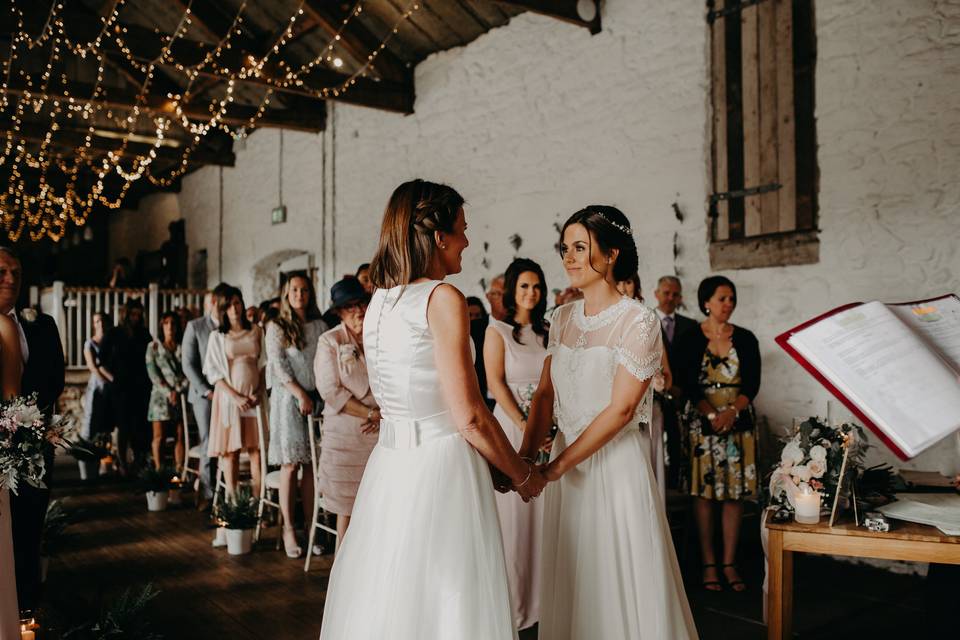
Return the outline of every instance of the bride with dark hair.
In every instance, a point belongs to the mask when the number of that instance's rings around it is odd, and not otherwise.
[[[369,269],[375,290],[364,318],[363,340],[371,388],[381,412],[379,440],[368,461],[353,509],[351,523],[333,564],[320,639],[463,640],[505,640],[516,638],[490,467],[494,467],[503,489],[511,487],[526,499],[538,495],[545,483],[539,471],[519,457],[481,397],[471,355],[467,306],[463,294],[442,279],[461,270],[461,254],[468,244],[462,197],[448,186],[417,180],[398,186],[386,207],[378,249]]]
[[[553,315],[543,372],[530,409],[521,452],[525,458],[536,455],[555,417],[559,428],[552,447],[550,462],[542,467],[546,479],[539,635],[550,640],[629,640],[639,638],[696,638],[697,634],[686,597],[663,506],[637,422],[650,424],[652,404],[651,380],[660,371],[662,355],[661,333],[658,317],[638,301],[620,295],[615,285],[637,271],[638,255],[629,221],[616,207],[591,206],[573,215],[561,230],[560,253],[572,287],[582,290],[583,298],[558,308]]]

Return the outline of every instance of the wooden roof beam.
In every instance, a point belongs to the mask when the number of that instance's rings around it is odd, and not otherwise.
[[[591,34],[600,33],[601,27],[599,0],[493,0],[497,3],[527,10],[559,19],[575,25],[587,28]]]
[[[200,146],[190,153],[189,161],[193,164],[223,166],[231,167],[235,165],[235,154],[231,151],[216,151]],[[59,148],[74,149],[84,146],[87,130],[60,127],[51,137],[51,144]],[[20,125],[18,136],[26,140],[42,143],[48,130],[46,126],[25,122]],[[123,141],[117,138],[94,135],[91,140],[91,150],[104,153],[119,150]],[[178,162],[182,161],[183,149],[162,145],[156,148],[156,155],[158,159]],[[152,144],[141,142],[128,142],[126,149],[131,155],[146,155],[154,148]],[[12,122],[0,120],[0,132],[8,132],[12,130]],[[105,131],[104,127],[97,127],[96,130]],[[117,134],[122,135],[127,132],[116,131]],[[184,146],[189,143],[180,143]]]
[[[351,17],[351,10],[342,8],[340,3],[323,0],[305,0],[303,10],[332,38],[343,28],[343,21],[349,18],[349,22],[340,35],[340,39],[336,42],[334,51],[340,49],[360,65],[366,64],[369,55],[378,50],[381,44],[380,40],[372,33],[355,17]],[[382,49],[372,63],[372,67],[380,77],[401,81],[408,81],[412,76],[412,70],[389,49]]]
[[[325,105],[322,101],[319,108],[291,110],[287,109],[280,110],[268,109],[257,122],[260,127],[283,128],[311,132],[324,131],[326,119]],[[141,111],[154,116],[176,117],[173,101],[159,96],[148,94],[138,103],[136,93],[123,90],[107,88],[106,95],[93,102],[109,108],[128,110],[139,104]],[[41,84],[40,77],[32,78],[33,86],[27,86],[20,77],[14,77],[6,91],[14,96],[29,93],[34,96],[42,95],[63,100],[74,99],[84,101],[94,93],[93,84],[71,83],[51,87],[44,93],[37,90]],[[230,104],[221,120],[225,124],[244,127],[257,112],[257,107]],[[186,104],[181,106],[183,114],[190,120],[206,122],[212,119],[213,115],[206,106]]]

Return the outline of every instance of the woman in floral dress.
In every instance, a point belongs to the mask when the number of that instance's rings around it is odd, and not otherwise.
[[[163,448],[166,424],[176,424],[176,443],[174,453],[175,464],[178,471],[182,468],[184,461],[184,437],[180,406],[180,394],[186,390],[189,382],[182,369],[179,316],[173,312],[166,312],[161,319],[162,340],[153,342],[147,349],[145,357],[147,373],[152,384],[148,409],[148,418],[153,427],[152,450],[154,466],[159,471],[163,461]]]
[[[701,311],[707,316],[699,331],[687,331],[677,342],[678,363],[674,373],[687,401],[682,418],[687,431],[690,462],[689,490],[695,498],[695,516],[698,526],[703,564],[703,586],[709,590],[722,590],[720,575],[735,592],[747,589],[735,565],[744,501],[757,499],[756,434],[752,402],[760,386],[761,366],[757,340],[751,332],[728,322],[737,302],[735,285],[722,275],[706,278],[698,287],[698,300]],[[714,544],[714,511],[719,508],[721,512],[723,548],[721,572],[718,572]]]

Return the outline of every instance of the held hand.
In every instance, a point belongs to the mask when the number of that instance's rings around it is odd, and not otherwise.
[[[379,432],[381,416],[379,409],[373,409],[365,423],[361,427],[362,433],[367,434]]]
[[[515,485],[514,488],[523,500],[524,502],[528,502],[532,499],[540,495],[547,482],[540,470],[531,466],[530,475],[521,485]]]
[[[250,397],[239,393],[235,391],[232,396],[234,402],[238,407],[241,412],[248,411],[251,407],[250,401]]]
[[[500,493],[508,493],[512,488],[512,484],[508,476],[493,465],[488,463],[489,469],[490,467],[491,476],[495,490]]]
[[[168,395],[168,401],[171,405],[175,405],[177,403],[178,395],[176,391],[175,390],[171,390]]]
[[[544,477],[547,482],[553,482],[559,480],[562,474],[558,470],[557,466],[551,462],[539,465],[539,468]]]
[[[297,398],[299,410],[302,416],[306,416],[312,414],[314,409],[314,404],[312,399],[309,394],[301,390]]]
[[[712,427],[717,434],[723,435],[730,431],[736,418],[736,411],[733,409],[726,409],[719,412],[711,422]]]
[[[259,394],[255,393],[247,396],[249,404],[249,408],[254,408],[259,406],[261,400]]]

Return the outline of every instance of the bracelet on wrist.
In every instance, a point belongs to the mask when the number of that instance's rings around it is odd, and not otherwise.
[[[532,476],[533,470],[534,470],[533,465],[528,463],[527,474],[523,481],[518,484],[513,485],[517,489],[521,488],[527,484]]]

